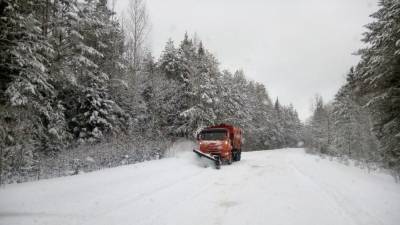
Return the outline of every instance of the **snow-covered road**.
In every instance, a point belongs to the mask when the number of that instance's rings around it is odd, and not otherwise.
[[[287,224],[302,225],[336,225],[365,224],[376,225],[385,224],[400,225],[400,184],[394,182],[390,176],[378,173],[369,173],[364,170],[307,154],[301,149],[285,149],[281,150],[243,153],[243,160],[230,166],[223,166],[221,170],[216,170],[212,167],[204,168],[191,152],[182,153],[177,156],[157,161],[152,161],[74,176],[21,184],[9,185],[0,189],[0,225],[28,224],[70,225],[68,224],[119,225],[127,224],[136,225],[152,224],[157,225],[188,225],[248,224],[255,225],[260,224],[283,225]]]

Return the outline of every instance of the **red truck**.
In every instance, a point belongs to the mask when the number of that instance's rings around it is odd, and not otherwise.
[[[227,124],[221,124],[219,125],[211,126],[204,129],[198,134],[197,139],[199,143],[199,150],[194,149],[193,151],[198,155],[214,161],[217,169],[220,169],[221,164],[224,163],[230,164],[234,161],[240,161],[241,157],[242,137],[243,133],[241,129]]]

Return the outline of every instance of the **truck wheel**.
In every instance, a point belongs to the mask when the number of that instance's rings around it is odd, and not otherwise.
[[[239,157],[239,151],[235,151],[233,155],[233,161],[239,161],[240,160]]]
[[[216,163],[216,169],[218,169],[218,171],[221,167],[221,162],[219,161],[217,162]]]
[[[218,156],[217,161],[215,161],[216,165],[216,169],[220,169],[223,161],[222,162],[221,156]]]
[[[239,151],[237,155],[237,161],[240,161],[241,159],[241,151]]]
[[[229,166],[230,164],[231,166],[233,159],[233,153],[231,153],[229,158],[227,162]]]

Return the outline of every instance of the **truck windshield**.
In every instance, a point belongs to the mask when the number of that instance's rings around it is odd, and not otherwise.
[[[201,139],[204,140],[222,140],[226,139],[226,136],[227,132],[223,130],[219,130],[215,131],[203,131],[201,134]]]

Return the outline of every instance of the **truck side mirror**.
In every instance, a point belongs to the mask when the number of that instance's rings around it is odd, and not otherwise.
[[[201,136],[199,132],[197,135],[197,140],[199,141]]]

